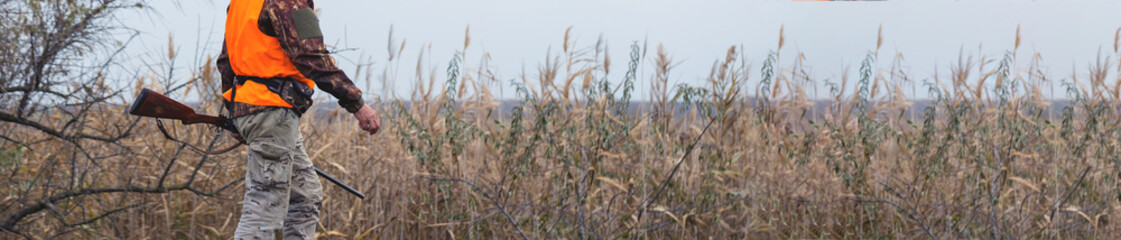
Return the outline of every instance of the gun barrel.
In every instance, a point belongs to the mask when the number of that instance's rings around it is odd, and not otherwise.
[[[364,199],[365,195],[361,193],[349,186],[343,183],[316,167],[314,169],[318,175],[324,178],[342,188],[352,194],[360,198],[360,199]]]

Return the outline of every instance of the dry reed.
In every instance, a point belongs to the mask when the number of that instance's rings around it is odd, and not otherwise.
[[[660,43],[653,58],[645,58],[645,44],[633,43],[623,79],[610,79],[605,42],[581,48],[568,29],[560,53],[546,58],[536,73],[524,73],[511,83],[520,97],[506,108],[491,95],[490,86],[501,82],[489,65],[489,54],[483,54],[477,68],[468,68],[463,54],[457,53],[447,68],[443,86],[437,86],[435,70],[418,60],[415,91],[410,99],[378,102],[386,123],[382,134],[368,137],[337,112],[309,114],[300,124],[309,154],[318,166],[370,196],[362,201],[328,185],[319,232],[324,239],[434,238],[451,239],[655,238],[720,239],[751,238],[1118,238],[1119,170],[1121,79],[1109,79],[1113,62],[1106,57],[1089,68],[1086,79],[1075,77],[1062,83],[1071,101],[1047,102],[1040,88],[1055,81],[1040,74],[1038,56],[1025,66],[1017,65],[1014,48],[998,61],[963,56],[951,69],[949,82],[936,76],[919,84],[902,70],[903,54],[895,53],[889,65],[880,66],[878,52],[883,40],[882,29],[858,71],[855,91],[846,91],[847,77],[838,83],[812,78],[802,65],[805,56],[798,52],[794,67],[779,69],[779,57],[786,37],[780,31],[778,48],[765,59],[759,84],[749,84],[749,64],[740,47],[730,47],[723,58],[716,60],[704,86],[670,85],[674,62]],[[201,190],[230,186],[214,198],[183,192],[127,198],[112,194],[98,195],[82,204],[138,205],[84,226],[74,237],[229,239],[237,223],[244,152],[204,159],[150,131],[124,140],[130,153],[101,160],[104,168],[125,167],[131,170],[99,177],[98,184],[154,182],[152,173],[173,166],[169,182],[187,181],[197,163]],[[44,163],[67,150],[65,146],[46,139],[29,148],[0,144],[1,162],[24,161],[16,180],[63,170]],[[205,64],[194,87],[206,100],[199,109],[217,109],[213,65]],[[211,129],[175,126],[175,134],[202,144],[214,138]],[[634,83],[647,76],[653,86],[649,104],[631,101]],[[60,227],[57,222],[33,219],[22,226],[44,236]],[[832,101],[814,101],[806,91],[819,80],[827,83]],[[903,87],[926,88],[930,101],[908,99]],[[388,66],[396,66],[404,47],[391,40]],[[116,121],[127,118],[116,111],[104,111],[94,121]],[[75,211],[65,218],[82,219],[95,211]],[[15,131],[10,137],[36,138],[35,132]],[[653,66],[654,75],[639,76],[640,66]],[[5,185],[4,192],[19,192],[20,185]],[[385,70],[383,78],[396,79],[394,70]],[[463,51],[471,44],[468,29]],[[140,129],[154,129],[147,120]],[[137,88],[156,82],[139,81]]]

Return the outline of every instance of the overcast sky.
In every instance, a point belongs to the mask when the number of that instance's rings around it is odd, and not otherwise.
[[[337,49],[356,49],[338,54],[340,66],[350,74],[355,70],[354,61],[363,56],[373,59],[377,72],[386,67],[388,34],[391,26],[397,42],[407,41],[397,79],[390,79],[390,92],[406,98],[413,86],[418,53],[430,43],[433,50],[424,58],[442,79],[444,67],[454,53],[463,47],[465,28],[470,24],[471,46],[467,51],[467,65],[477,66],[484,51],[490,54],[503,82],[495,94],[508,98],[514,94],[507,81],[518,77],[524,68],[532,74],[543,61],[549,48],[555,54],[560,50],[566,28],[571,26],[578,46],[592,46],[600,35],[608,42],[612,61],[611,79],[621,79],[630,42],[648,40],[651,49],[661,42],[679,65],[672,73],[674,83],[702,84],[714,60],[722,59],[729,46],[742,45],[753,70],[750,81],[752,88],[760,79],[758,72],[768,52],[777,48],[779,27],[785,26],[786,46],[782,49],[783,67],[788,67],[798,52],[804,52],[811,74],[820,82],[826,80],[838,81],[846,68],[854,75],[866,53],[874,49],[877,27],[883,26],[884,44],[880,51],[881,67],[887,67],[896,52],[902,53],[911,76],[920,80],[933,77],[936,67],[944,75],[963,49],[967,55],[984,55],[995,59],[1013,48],[1017,24],[1021,27],[1020,65],[1025,67],[1032,52],[1041,53],[1049,76],[1056,80],[1069,78],[1073,68],[1078,75],[1101,53],[1105,56],[1113,56],[1114,33],[1121,25],[1121,1],[969,1],[824,2],[681,0],[576,0],[556,1],[496,0],[392,0],[388,1],[320,0],[316,2],[326,41]],[[167,35],[172,34],[182,55],[205,58],[206,54],[217,55],[221,41],[227,0],[163,1],[151,2],[152,12],[131,12],[120,17],[143,33],[130,51],[133,57],[153,51],[166,51]],[[642,65],[647,71],[639,82],[638,97],[644,99],[648,97],[651,62]],[[381,94],[385,89],[376,76],[372,91]],[[363,89],[367,89],[363,76],[353,76]],[[822,87],[817,94],[820,98],[827,93]],[[925,97],[924,90],[912,96]]]

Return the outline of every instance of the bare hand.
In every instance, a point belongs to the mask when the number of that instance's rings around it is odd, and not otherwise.
[[[378,112],[367,105],[364,105],[360,110],[354,113],[355,118],[358,120],[359,126],[362,129],[372,135],[377,133],[380,129],[381,125],[381,121]]]

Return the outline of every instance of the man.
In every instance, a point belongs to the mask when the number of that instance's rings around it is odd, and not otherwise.
[[[314,239],[322,201],[322,186],[305,151],[298,128],[298,117],[311,106],[311,93],[315,86],[337,98],[339,105],[355,116],[361,129],[373,134],[378,132],[381,123],[378,113],[363,102],[361,92],[335,64],[325,47],[311,0],[231,0],[227,13],[225,39],[222,52],[217,61],[222,77],[222,88],[229,112],[241,134],[233,137],[245,139],[249,146],[246,179],[246,192],[243,199],[242,214],[235,233],[235,239]]]

